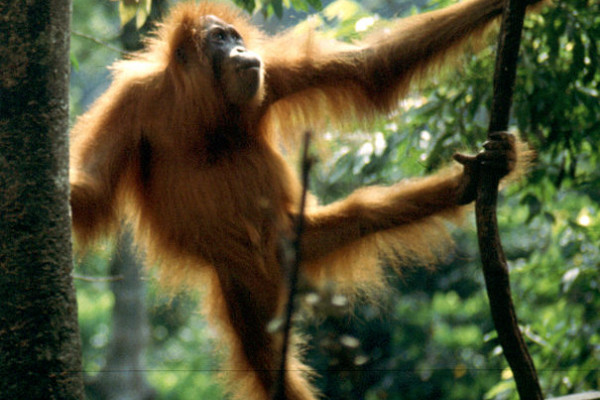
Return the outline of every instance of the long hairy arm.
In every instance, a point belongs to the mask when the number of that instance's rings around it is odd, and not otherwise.
[[[372,282],[382,278],[378,260],[383,255],[399,261],[395,265],[433,264],[446,255],[451,248],[452,242],[447,229],[448,222],[459,223],[464,215],[464,206],[473,201],[481,167],[492,168],[509,180],[524,172],[532,156],[526,145],[505,131],[494,134],[484,145],[484,151],[472,156],[457,154],[454,159],[462,164],[428,177],[405,181],[388,187],[370,187],[359,189],[345,199],[326,206],[316,206],[307,210],[305,228],[302,238],[302,258],[308,266],[308,274],[318,279],[324,274],[332,275],[338,281],[353,282],[349,287],[364,283],[373,288]],[[360,268],[348,268],[355,264]]]
[[[348,197],[338,202],[311,210],[307,212],[306,232],[303,236],[303,258],[307,261],[319,258],[333,251],[380,232],[416,223],[433,215],[446,213],[451,214],[458,210],[462,174],[458,168],[439,173],[430,177],[406,181],[387,187],[372,186],[359,189]]]
[[[136,117],[135,113],[131,112],[134,96],[124,96],[120,88],[112,87],[99,99],[86,114],[78,119],[72,130],[72,138],[70,163],[71,202],[73,227],[80,244],[85,244],[99,235],[107,233],[118,226],[118,215],[116,202],[123,175],[129,171],[136,154],[135,142],[133,139],[132,122]]]
[[[326,113],[329,122],[344,124],[356,120],[368,120],[377,114],[389,112],[397,106],[398,100],[406,96],[412,84],[421,80],[438,67],[455,59],[471,44],[475,50],[483,41],[486,31],[501,15],[504,2],[500,0],[466,0],[442,9],[397,20],[390,29],[375,33],[361,42],[353,45],[320,39],[315,33],[299,35],[292,32],[272,39],[264,48],[266,90],[265,106],[276,105],[271,109],[286,123],[294,122],[293,117],[306,124],[315,126]]]

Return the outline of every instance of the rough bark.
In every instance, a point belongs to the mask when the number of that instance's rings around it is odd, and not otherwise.
[[[81,353],[75,293],[71,277],[72,261],[68,174],[68,107],[69,43],[71,4],[70,0],[7,0],[0,3],[0,136],[0,294],[0,392],[3,399],[83,399]]]

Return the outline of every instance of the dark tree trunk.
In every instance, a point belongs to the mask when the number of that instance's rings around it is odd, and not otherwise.
[[[83,399],[81,352],[75,295],[72,279],[71,228],[69,212],[68,155],[68,89],[69,67],[70,0],[4,0],[0,4],[0,163],[0,393],[5,399]]]
[[[543,400],[543,395],[535,367],[519,327],[511,293],[508,265],[504,253],[500,238],[497,220],[497,196],[500,177],[490,169],[483,169],[480,176],[480,183],[477,191],[476,210],[476,222],[483,269],[492,318],[505,356],[512,370],[519,395],[522,400]],[[521,35],[527,4],[526,0],[507,0],[503,14],[502,26],[499,41],[494,78],[494,94],[492,104],[488,138],[495,132],[507,131],[514,88]]]
[[[149,330],[145,303],[145,288],[141,276],[141,266],[132,250],[131,235],[123,234],[120,238],[116,252],[110,266],[111,276],[116,278],[111,284],[111,288],[115,297],[115,301],[112,315],[112,336],[109,343],[105,366],[95,381],[90,384],[87,390],[91,398],[107,400],[149,400],[155,398],[155,392],[148,384],[145,378],[145,365],[143,357],[147,342]]]

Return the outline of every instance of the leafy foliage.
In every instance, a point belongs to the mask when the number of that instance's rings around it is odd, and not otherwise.
[[[499,212],[503,238],[512,269],[512,285],[521,323],[539,372],[544,392],[557,395],[598,388],[600,357],[597,332],[600,320],[592,310],[597,309],[599,300],[598,215],[598,152],[599,103],[598,41],[600,24],[598,2],[572,2],[560,1],[540,15],[530,16],[527,21],[511,124],[538,151],[538,158],[526,182],[506,190]],[[366,398],[473,399],[486,398],[517,399],[514,382],[501,353],[490,318],[478,265],[474,234],[468,232],[456,238],[461,254],[445,266],[439,266],[434,276],[419,270],[407,271],[388,301],[396,305],[396,312],[387,325],[392,344],[385,353],[364,354],[385,368],[377,370],[380,379],[366,391]],[[476,56],[468,57],[464,68],[449,73],[404,103],[407,109],[392,119],[380,123],[372,133],[358,133],[353,136],[332,134],[332,155],[315,174],[315,190],[326,198],[336,198],[363,184],[395,181],[402,177],[428,173],[446,163],[457,148],[478,149],[484,137],[488,122],[495,46],[491,46]],[[354,392],[367,383],[343,379],[338,385],[330,374],[323,374],[323,387],[331,398],[363,398]],[[361,319],[356,325],[361,326],[361,344],[381,340],[381,324],[374,324],[372,333],[363,326],[374,322]],[[374,365],[366,363],[364,370],[351,363],[346,369],[368,375]],[[340,24],[340,32],[345,32],[347,21]]]
[[[258,9],[260,10],[265,17],[269,17],[273,15],[277,16],[278,18],[282,18],[285,9],[291,8],[302,11],[307,12],[309,11],[311,7],[315,10],[320,10],[322,6],[321,0],[235,0],[235,3],[244,9],[249,12],[253,12]]]
[[[151,13],[152,0],[120,0],[119,3],[119,13],[121,20],[121,25],[123,26],[133,19],[136,18],[136,26],[138,29],[142,27]]]
[[[539,154],[526,180],[505,190],[500,200],[499,218],[501,233],[511,268],[512,290],[520,321],[547,396],[567,394],[600,387],[600,249],[600,171],[598,167],[600,140],[600,77],[598,48],[600,35],[600,3],[595,0],[557,0],[541,14],[527,17],[510,128],[518,130]],[[456,233],[457,252],[433,271],[409,267],[400,278],[389,277],[395,289],[382,295],[379,302],[355,308],[352,316],[334,292],[308,293],[301,300],[310,302],[314,318],[301,325],[314,336],[308,356],[320,375],[318,382],[325,394],[333,399],[517,399],[514,384],[493,330],[479,265],[474,232],[469,228]],[[479,150],[488,124],[495,45],[491,45],[476,56],[467,56],[461,68],[449,71],[402,103],[400,112],[376,123],[371,132],[328,132],[320,151],[321,161],[313,172],[313,191],[328,203],[365,184],[384,184],[427,173],[448,162],[454,150]],[[149,296],[154,345],[148,351],[149,379],[164,399],[219,398],[218,388],[212,381],[214,365],[210,331],[195,311],[195,300],[178,298],[171,301],[153,291]],[[311,23],[329,36],[349,41],[386,24],[386,19],[397,13],[415,13],[414,1],[327,1]],[[78,281],[80,312],[86,371],[99,370],[108,334],[111,297],[106,284]],[[80,36],[73,36],[73,58],[79,65],[72,83],[72,109],[78,112],[100,89],[106,79],[103,66],[119,55]],[[108,41],[119,35],[117,6],[75,0],[74,28]],[[264,0],[242,3],[247,10],[260,10],[264,15],[285,15],[289,7],[298,10],[320,9],[321,2]],[[102,275],[110,252],[106,250],[78,267],[82,275]],[[421,3],[417,7],[440,7],[446,0],[425,5]]]

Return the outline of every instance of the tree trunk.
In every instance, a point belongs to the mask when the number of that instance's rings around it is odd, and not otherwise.
[[[141,266],[132,249],[131,234],[123,233],[119,240],[116,252],[110,266],[110,275],[116,278],[111,284],[111,288],[115,297],[115,301],[112,316],[112,336],[109,343],[105,366],[95,379],[86,389],[91,398],[106,400],[150,400],[156,398],[156,393],[149,385],[145,377],[145,365],[143,358],[149,335],[149,331],[145,301],[145,285],[141,278]]]
[[[71,225],[69,213],[68,154],[68,89],[69,67],[70,0],[6,0],[0,3],[0,161],[0,294],[0,394],[5,399],[83,399],[83,391],[80,342],[75,293],[72,281]]]

